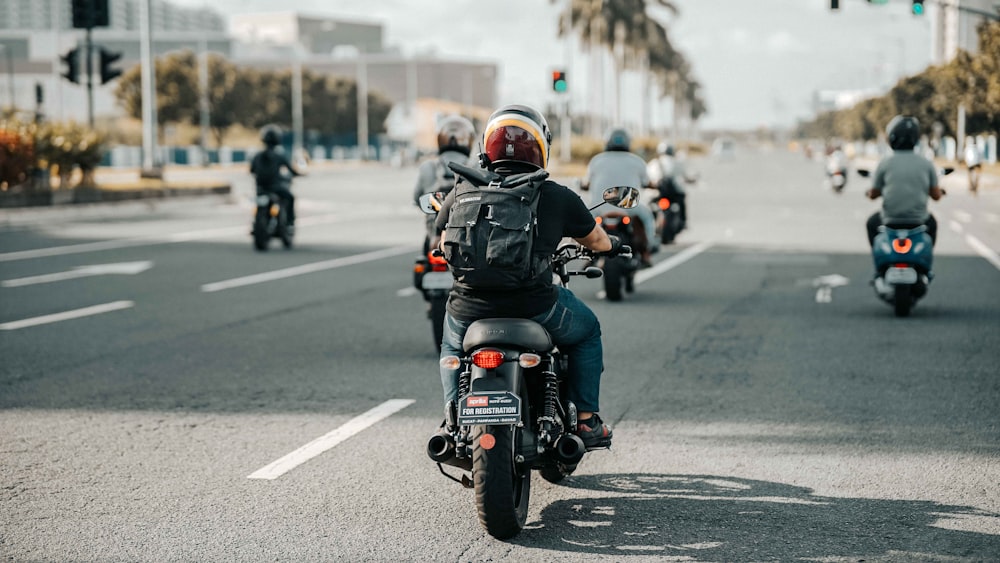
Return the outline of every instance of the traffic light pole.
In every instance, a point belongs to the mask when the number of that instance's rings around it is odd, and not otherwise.
[[[93,85],[93,55],[92,28],[87,26],[86,30],[85,43],[86,71],[87,79],[88,115],[88,123],[90,128],[94,128],[94,108]]]

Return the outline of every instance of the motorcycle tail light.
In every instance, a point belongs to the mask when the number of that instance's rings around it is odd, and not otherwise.
[[[442,256],[436,256],[432,253],[428,253],[429,263],[433,265],[446,265],[447,263],[446,259]]]
[[[541,362],[541,358],[539,355],[531,353],[522,353],[519,357],[518,362],[521,367],[527,369],[532,368],[538,366]]]
[[[500,366],[504,361],[504,354],[502,351],[493,349],[484,349],[476,352],[472,355],[472,359],[475,366],[486,369],[494,369]]]
[[[447,369],[451,370],[458,369],[461,365],[460,359],[456,356],[451,355],[441,358],[439,363],[441,367]]]
[[[622,218],[622,222],[625,226],[626,225],[630,224],[631,219],[627,216],[626,216]]]
[[[912,241],[909,239],[894,239],[892,243],[893,250],[897,253],[904,254],[909,252],[912,246]]]
[[[910,264],[902,263],[898,263],[894,265],[894,266],[898,268],[909,268],[910,266]]]
[[[662,210],[666,210],[670,208],[671,203],[669,199],[667,198],[660,198],[658,202],[658,207]]]

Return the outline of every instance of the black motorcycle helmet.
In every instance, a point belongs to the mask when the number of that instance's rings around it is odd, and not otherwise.
[[[483,137],[483,155],[485,164],[491,171],[499,167],[524,167],[534,169],[544,169],[547,165],[552,137],[545,118],[540,112],[528,106],[515,104],[501,107],[491,115],[486,124]]]
[[[281,131],[279,127],[275,125],[267,125],[261,129],[261,140],[266,147],[273,147],[279,145],[281,141]]]
[[[466,118],[459,115],[449,115],[441,120],[438,125],[437,134],[437,141],[439,153],[447,151],[456,151],[469,156],[476,134],[474,124]]]
[[[919,123],[917,119],[911,116],[898,115],[889,122],[886,129],[889,145],[894,150],[913,150],[919,141],[920,132]]]
[[[606,140],[605,151],[630,151],[630,137],[627,131],[622,128],[615,128],[609,132]]]

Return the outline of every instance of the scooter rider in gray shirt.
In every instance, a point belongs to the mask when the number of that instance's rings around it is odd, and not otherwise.
[[[932,242],[936,241],[937,223],[933,215],[928,212],[928,198],[938,201],[946,193],[938,186],[938,175],[933,163],[913,151],[919,140],[919,123],[914,117],[898,115],[891,120],[886,129],[889,143],[894,152],[879,163],[875,173],[872,188],[865,193],[871,199],[883,198],[882,209],[869,217],[867,227],[869,241],[872,246],[881,224],[898,228],[911,228],[925,224]]]

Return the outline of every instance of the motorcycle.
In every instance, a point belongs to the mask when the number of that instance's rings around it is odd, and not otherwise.
[[[428,305],[428,317],[432,324],[432,332],[435,344],[439,353],[443,334],[443,327],[447,301],[450,290],[453,284],[453,277],[444,258],[434,251],[435,246],[429,233],[425,238],[424,251],[422,255],[416,259],[413,269],[413,279],[414,287],[421,292]],[[419,203],[421,210],[430,215],[436,213],[445,196],[444,192],[434,192],[422,196]]]
[[[524,527],[529,504],[531,471],[536,470],[549,482],[558,483],[575,470],[587,450],[582,440],[571,432],[577,425],[577,407],[566,398],[568,358],[553,345],[550,335],[540,324],[528,319],[493,318],[479,320],[471,324],[464,339],[465,354],[440,359],[443,366],[460,370],[457,402],[449,401],[445,408],[445,421],[441,429],[428,440],[427,453],[446,477],[474,490],[479,521],[489,534],[499,539],[512,538]],[[601,270],[595,267],[571,271],[569,264],[577,260],[594,260],[594,253],[572,242],[560,247],[552,257],[554,280],[567,285],[571,276],[601,277]],[[636,206],[639,191],[632,188],[610,188],[604,192],[605,202],[627,208]],[[512,176],[502,180],[513,182],[548,174],[543,171]],[[460,479],[444,470],[444,464],[464,470]],[[468,169],[472,175],[482,173]]]
[[[287,216],[288,210],[284,201],[275,192],[261,192],[256,197],[256,206],[254,212],[254,219],[251,232],[253,239],[254,248],[259,251],[264,251],[268,250],[270,238],[280,238],[285,249],[290,249],[293,244],[293,232],[289,229]],[[285,178],[284,182],[290,182],[289,178]]]
[[[603,272],[604,286],[606,297],[609,301],[622,301],[623,291],[629,293],[634,292],[634,278],[636,273],[640,268],[640,261],[637,256],[620,254],[616,256],[599,258],[596,264]],[[635,242],[636,228],[642,229],[642,225],[636,225],[634,220],[626,213],[611,211],[598,216],[596,220],[609,235],[617,235],[624,244],[634,248]]]
[[[925,225],[908,226],[896,225],[884,225],[879,228],[872,247],[872,255],[875,271],[875,275],[872,284],[878,297],[893,307],[895,316],[906,317],[918,300],[925,296],[929,286],[934,277],[932,269],[933,257],[933,243]],[[940,171],[941,176],[950,174],[954,169],[946,168]],[[858,170],[859,175],[865,177],[869,176],[868,170]]]
[[[826,173],[829,184],[835,193],[840,193],[846,185],[848,171],[844,159],[841,155],[835,153],[829,156],[826,163]]]

